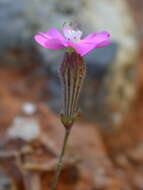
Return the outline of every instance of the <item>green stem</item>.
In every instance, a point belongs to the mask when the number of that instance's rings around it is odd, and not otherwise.
[[[51,189],[52,190],[56,190],[59,180],[60,175],[63,167],[63,163],[64,155],[68,139],[70,133],[70,129],[65,129],[64,143],[63,144],[62,150],[60,155],[59,160],[57,167],[55,176],[53,182]]]

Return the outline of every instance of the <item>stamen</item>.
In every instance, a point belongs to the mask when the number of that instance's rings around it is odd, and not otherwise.
[[[63,31],[64,35],[68,41],[69,40],[70,40],[76,43],[79,42],[82,35],[82,31],[79,30],[74,28],[72,24],[73,23],[64,23],[63,27]]]

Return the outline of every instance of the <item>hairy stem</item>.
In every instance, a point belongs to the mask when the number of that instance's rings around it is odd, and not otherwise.
[[[70,129],[66,129],[65,127],[65,132],[64,141],[61,153],[59,159],[59,161],[57,167],[55,176],[53,182],[51,189],[52,190],[56,190],[59,180],[60,175],[63,167],[63,161],[66,147],[68,139],[70,133]]]

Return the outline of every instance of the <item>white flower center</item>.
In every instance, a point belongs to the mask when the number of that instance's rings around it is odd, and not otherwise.
[[[68,41],[69,40],[70,40],[76,43],[79,42],[82,35],[82,31],[78,30],[74,30],[71,28],[64,28],[63,33],[64,31],[64,35]]]

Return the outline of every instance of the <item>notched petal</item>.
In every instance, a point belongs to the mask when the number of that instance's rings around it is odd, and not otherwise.
[[[42,46],[42,47],[47,48],[46,46],[46,42],[49,40],[43,35],[42,36],[40,32],[39,34],[35,35],[34,38],[36,42]]]

